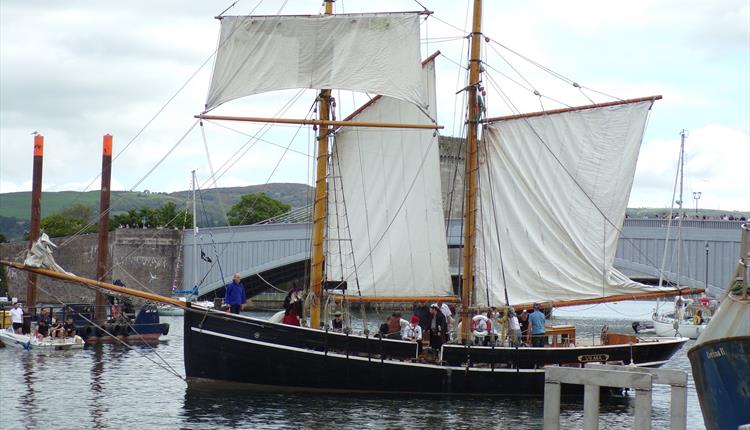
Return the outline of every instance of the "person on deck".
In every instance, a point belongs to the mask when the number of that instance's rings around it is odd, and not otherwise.
[[[538,303],[533,303],[533,311],[529,316],[531,337],[533,347],[543,347],[545,342],[545,317]]]
[[[521,332],[521,343],[526,345],[530,345],[529,318],[528,320],[529,315],[525,308],[521,313],[519,317],[519,324]]]
[[[430,335],[430,344],[435,352],[439,351],[446,338],[448,329],[446,320],[444,315],[439,309],[437,304],[431,304],[430,311],[431,316],[429,325]]]
[[[77,333],[77,331],[73,323],[72,317],[67,317],[66,322],[63,326],[65,337],[75,337]]]
[[[332,319],[331,324],[332,331],[341,333],[342,331],[343,333],[343,322],[342,315],[341,311],[336,311],[334,314],[334,318]]]
[[[302,300],[299,295],[300,290],[295,287],[288,293],[284,301],[285,314],[282,321],[283,324],[300,326],[300,316],[302,313]]]
[[[64,337],[65,331],[61,322],[59,319],[53,319],[52,324],[50,328],[50,336],[53,338],[60,338]]]
[[[417,302],[412,313],[418,317],[419,317],[419,324],[421,328],[423,333],[428,330],[428,326],[430,319],[430,312],[429,308],[425,302]]]
[[[115,321],[119,321],[122,316],[122,310],[117,299],[114,299],[110,311],[110,315],[112,320]]]
[[[401,339],[401,332],[402,328],[401,321],[401,317],[399,313],[394,313],[387,319],[388,331],[386,337],[390,339]]]
[[[49,324],[45,318],[40,318],[37,325],[36,330],[35,336],[40,340],[48,336],[49,336]]]
[[[20,303],[18,301],[10,311],[10,315],[13,331],[17,334],[21,334],[23,323],[23,315],[24,313]]]
[[[420,319],[416,314],[411,317],[410,323],[406,327],[402,329],[401,335],[403,340],[414,341],[421,343],[422,337],[422,331],[420,325]]]
[[[234,273],[233,281],[226,286],[225,293],[224,303],[230,307],[230,313],[239,314],[242,306],[246,302],[246,297],[244,285],[241,282],[241,278],[240,273]]]
[[[519,346],[521,342],[521,327],[518,318],[514,309],[510,306],[509,311],[508,325],[509,329],[508,335],[510,346]]]
[[[446,341],[450,339],[450,332],[453,328],[453,313],[447,303],[439,302],[437,303],[439,308],[445,317],[447,326],[448,326],[448,330],[446,333]]]

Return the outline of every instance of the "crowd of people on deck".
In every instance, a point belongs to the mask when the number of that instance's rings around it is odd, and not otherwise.
[[[519,315],[512,307],[508,308],[507,321],[503,322],[504,316],[502,309],[492,310],[477,314],[472,318],[470,331],[474,344],[488,346],[506,344],[512,346],[524,346],[543,347],[546,341],[545,330],[545,315],[540,304],[534,304],[531,313],[523,309]],[[437,350],[445,343],[456,339],[455,327],[455,309],[445,303],[435,303],[428,306],[423,301],[414,304],[413,314],[409,320],[403,319],[401,312],[393,312],[380,326],[378,336],[390,339],[408,340],[428,344],[433,350]]]
[[[491,310],[475,315],[471,321],[472,340],[474,344],[487,346],[506,344],[512,346],[524,346],[543,347],[546,341],[545,332],[545,315],[541,306],[535,303],[531,311],[523,310],[518,314],[512,307],[508,308],[507,321],[503,322],[505,312],[500,308]],[[428,345],[434,350],[438,350],[445,343],[456,339],[455,326],[455,307],[446,303],[434,303],[428,306],[426,302],[416,302],[410,319],[405,319],[401,312],[392,312],[381,324],[376,336],[388,339],[404,340],[418,342],[422,351],[422,344]],[[294,288],[288,292],[284,302],[284,315],[281,322],[290,325],[300,326],[303,309],[302,291],[298,288]],[[336,310],[331,318],[326,324],[326,328],[339,333],[350,331],[340,310]]]

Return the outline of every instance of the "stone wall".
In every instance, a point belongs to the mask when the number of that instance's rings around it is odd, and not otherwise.
[[[440,136],[439,141],[441,180],[441,185],[444,214],[445,218],[457,219],[463,217],[464,181],[465,170],[464,163],[465,139],[452,137]]]
[[[155,229],[117,229],[109,234],[109,255],[108,266],[111,272],[104,280],[110,283],[119,278],[127,287],[169,296],[173,282],[181,237],[181,232],[177,230]],[[96,275],[98,234],[86,234],[73,237],[52,238],[52,242],[59,246],[54,255],[56,261],[68,271],[80,276],[93,279]],[[40,276],[37,281],[38,291],[37,295],[39,303],[57,304],[61,302],[68,303],[94,302],[95,291],[85,287]],[[25,302],[26,294],[27,273],[13,269],[8,269],[9,295]],[[22,261],[21,255],[27,246],[27,242],[0,243],[0,258]],[[181,288],[181,276],[178,276],[177,289]]]

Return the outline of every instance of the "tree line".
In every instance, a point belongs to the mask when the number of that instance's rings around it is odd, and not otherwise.
[[[177,229],[192,228],[193,220],[193,215],[188,209],[178,209],[174,203],[170,202],[158,208],[143,207],[131,209],[127,212],[110,216],[108,227],[110,231],[119,228],[172,228]],[[51,237],[57,237],[96,232],[98,228],[97,215],[93,213],[91,208],[82,204],[78,204],[69,207],[58,213],[52,214],[41,220],[41,229]],[[251,224],[280,215],[290,210],[290,206],[272,198],[263,193],[242,195],[240,201],[232,206],[226,213],[229,225]],[[24,236],[28,238],[28,233]]]

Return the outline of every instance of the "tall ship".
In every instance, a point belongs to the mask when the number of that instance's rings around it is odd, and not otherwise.
[[[442,207],[438,140],[439,130],[435,68],[439,53],[420,59],[420,23],[432,15],[429,11],[362,14],[333,14],[333,1],[326,0],[323,15],[220,16],[221,32],[205,111],[195,117],[204,121],[238,121],[312,126],[316,134],[316,172],[309,284],[303,289],[303,325],[290,325],[227,312],[8,261],[2,264],[120,294],[127,294],[184,308],[184,360],[188,382],[237,383],[260,390],[505,395],[543,395],[545,366],[582,366],[590,362],[612,362],[659,367],[686,343],[687,338],[646,338],[603,331],[599,340],[577,339],[575,326],[545,327],[543,347],[504,343],[508,315],[540,305],[545,308],[690,294],[696,291],[648,286],[632,281],[612,266],[648,115],[659,95],[499,117],[487,116],[482,48],[482,0],[474,0],[468,67],[464,89],[466,110],[462,112],[464,173],[462,243],[459,283],[454,289],[449,268],[446,222]],[[455,305],[456,317],[451,340],[426,343],[376,336],[367,329],[366,304],[417,302]],[[289,88],[316,89],[315,118],[302,119],[213,115],[213,109],[237,99]],[[472,321],[489,310],[499,310],[504,314],[499,343],[478,344]],[[338,121],[334,89],[377,95]],[[365,329],[332,330],[328,323],[335,310],[346,310],[361,307]]]

